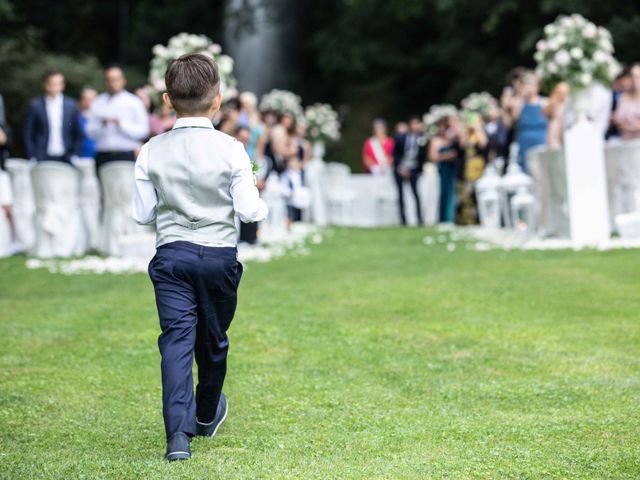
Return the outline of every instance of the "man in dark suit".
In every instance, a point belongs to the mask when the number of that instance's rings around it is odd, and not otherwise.
[[[426,144],[421,119],[415,115],[409,122],[409,128],[407,132],[396,135],[393,154],[394,162],[394,175],[398,190],[400,215],[403,226],[407,224],[403,191],[405,182],[408,180],[415,198],[418,224],[423,224],[423,219],[421,206],[417,188],[417,183],[422,171],[424,163],[426,160]]]
[[[64,76],[60,70],[49,70],[43,75],[42,86],[45,95],[33,99],[29,104],[24,132],[24,136],[26,151],[29,158],[39,161],[60,161],[70,163],[72,158],[78,156],[82,148],[83,136],[78,110],[74,100],[63,95],[65,84]]]

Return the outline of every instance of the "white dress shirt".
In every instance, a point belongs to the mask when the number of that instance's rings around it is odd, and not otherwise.
[[[254,222],[264,220],[268,213],[268,208],[261,198],[255,184],[251,163],[249,157],[241,143],[236,141],[228,141],[225,146],[229,151],[216,153],[233,158],[231,180],[229,187],[229,191],[232,198],[234,210],[242,222]],[[154,223],[156,216],[156,208],[158,201],[156,190],[149,176],[149,163],[148,142],[142,146],[136,161],[135,168],[135,181],[132,206],[134,220],[139,223],[144,224]],[[209,118],[202,117],[184,117],[177,120],[173,129],[193,127],[214,129]],[[236,246],[234,245],[220,245],[224,246]]]
[[[45,104],[48,123],[48,133],[47,155],[53,157],[57,157],[65,155],[65,149],[62,132],[63,124],[63,94],[59,94],[54,97],[46,95],[45,98]]]
[[[143,102],[136,95],[124,90],[113,95],[106,93],[99,94],[92,103],[88,113],[87,134],[96,141],[96,148],[98,152],[120,152],[136,150],[149,135],[149,117]],[[114,119],[118,119],[118,124],[114,123]]]

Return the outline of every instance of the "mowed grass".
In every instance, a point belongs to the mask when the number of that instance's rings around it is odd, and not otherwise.
[[[54,479],[377,478],[578,478],[640,478],[640,251],[580,252],[467,251],[462,243],[451,254],[442,243],[428,248],[421,241],[427,229],[336,230],[306,256],[292,254],[266,264],[249,264],[241,285],[239,309],[230,331],[231,346],[226,389],[230,404],[229,418],[214,439],[194,439],[191,461],[169,464],[163,460],[164,447],[159,360],[156,341],[159,330],[150,282],[145,274],[64,276],[25,269],[25,258],[0,260],[0,478],[13,479]]]

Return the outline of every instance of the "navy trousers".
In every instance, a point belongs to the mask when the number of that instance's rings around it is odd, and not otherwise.
[[[190,436],[195,435],[196,419],[205,424],[213,421],[225,377],[228,346],[227,331],[235,313],[237,302],[237,290],[243,271],[242,265],[237,261],[237,249],[233,247],[206,247],[181,241],[160,246],[149,265],[149,274],[154,287],[161,331],[158,341],[161,358],[163,397],[163,414],[167,439],[175,432],[183,432]],[[192,371],[194,353],[198,369],[198,384],[194,398]]]

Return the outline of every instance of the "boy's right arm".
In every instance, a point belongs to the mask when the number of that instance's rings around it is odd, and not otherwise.
[[[132,206],[132,215],[134,220],[140,224],[151,224],[155,222],[156,218],[157,195],[154,187],[149,177],[148,168],[148,143],[143,145],[141,149],[135,164],[134,183]]]

